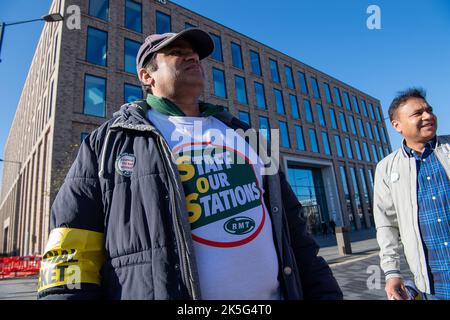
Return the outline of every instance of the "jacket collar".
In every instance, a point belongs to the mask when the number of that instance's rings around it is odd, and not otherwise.
[[[151,94],[147,94],[146,102],[152,108],[162,114],[169,116],[186,116],[184,112],[173,102],[165,97],[161,97],[155,96]],[[199,101],[198,104],[201,117],[206,117],[211,116],[224,111],[224,107],[219,105],[215,105],[201,101]]]
[[[121,106],[120,110],[113,114],[113,118],[117,118],[111,128],[121,128],[140,131],[155,131],[156,129],[152,123],[146,118],[147,111],[151,108],[145,100],[138,100]],[[239,129],[237,128],[247,129],[244,124],[229,113],[230,112],[223,111],[212,115],[232,129]]]

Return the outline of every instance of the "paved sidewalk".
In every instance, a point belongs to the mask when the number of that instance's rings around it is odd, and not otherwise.
[[[323,257],[330,265],[356,259],[357,260],[379,251],[379,247],[376,240],[376,232],[374,228],[366,229],[350,232],[349,236],[351,243],[352,254],[345,255],[343,256],[339,255],[337,245],[335,234],[328,234],[327,236],[319,235],[314,237],[320,248],[319,255]]]
[[[319,254],[321,256],[331,265],[336,263],[340,263],[345,261],[357,259],[370,255],[379,251],[379,247],[376,239],[368,239],[351,243],[352,253],[344,256],[339,255],[337,246],[325,247],[320,249]]]
[[[38,279],[36,275],[32,277],[28,277],[9,279],[4,279],[0,280],[0,300],[37,300],[36,291]]]

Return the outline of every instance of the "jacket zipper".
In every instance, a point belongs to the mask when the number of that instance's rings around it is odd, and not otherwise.
[[[175,230],[177,238],[177,242],[180,244],[180,248],[179,253],[181,262],[180,265],[181,272],[185,282],[188,291],[193,300],[197,299],[196,294],[193,288],[191,272],[186,254],[187,250],[187,246],[185,238],[182,231],[181,232],[182,225],[179,214],[179,207],[173,201],[172,205],[174,209],[175,220],[176,220],[175,226]],[[167,157],[164,157],[164,159],[171,159],[172,155],[168,152],[169,148],[165,140],[155,131],[157,136],[161,151],[165,153]],[[172,180],[172,184],[176,187],[177,186],[177,182],[171,174],[168,174],[168,178]],[[177,197],[173,194],[174,190],[172,188],[172,194],[174,201]],[[170,163],[165,165],[171,167]]]
[[[175,225],[176,240],[180,247],[179,252],[180,260],[180,270],[185,283],[189,294],[193,300],[197,300],[198,296],[196,293],[192,282],[193,280],[191,268],[189,266],[188,257],[186,256],[187,248],[187,243],[182,231],[181,232],[182,225],[179,214],[180,211],[177,209],[181,206],[178,206],[174,203],[172,203],[173,210],[175,217],[176,222]],[[157,130],[150,126],[146,126],[146,129],[127,128],[139,131],[147,131],[153,133],[157,136],[158,146],[161,152],[167,156],[162,159],[170,159],[164,163],[167,170],[172,168],[169,162],[172,156],[171,152],[167,151],[170,149],[167,143],[161,135]],[[171,175],[167,172],[168,179],[172,179],[172,185],[176,186],[178,185],[177,180],[173,178],[173,175]],[[110,130],[117,130],[123,126],[117,125],[117,126],[110,128]],[[176,199],[173,188],[172,189],[172,195],[173,199]]]

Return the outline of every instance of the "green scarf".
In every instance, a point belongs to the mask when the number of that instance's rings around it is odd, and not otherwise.
[[[147,104],[152,108],[162,114],[170,116],[186,116],[184,112],[174,103],[168,99],[163,97],[159,97],[149,94],[148,93],[146,100]],[[224,111],[224,106],[215,105],[199,101],[200,117],[206,117],[211,116]]]

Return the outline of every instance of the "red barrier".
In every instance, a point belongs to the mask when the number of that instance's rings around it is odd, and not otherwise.
[[[13,257],[6,257],[0,258],[0,279],[19,277],[30,276],[39,273],[40,266],[41,260],[41,256],[17,256]]]

